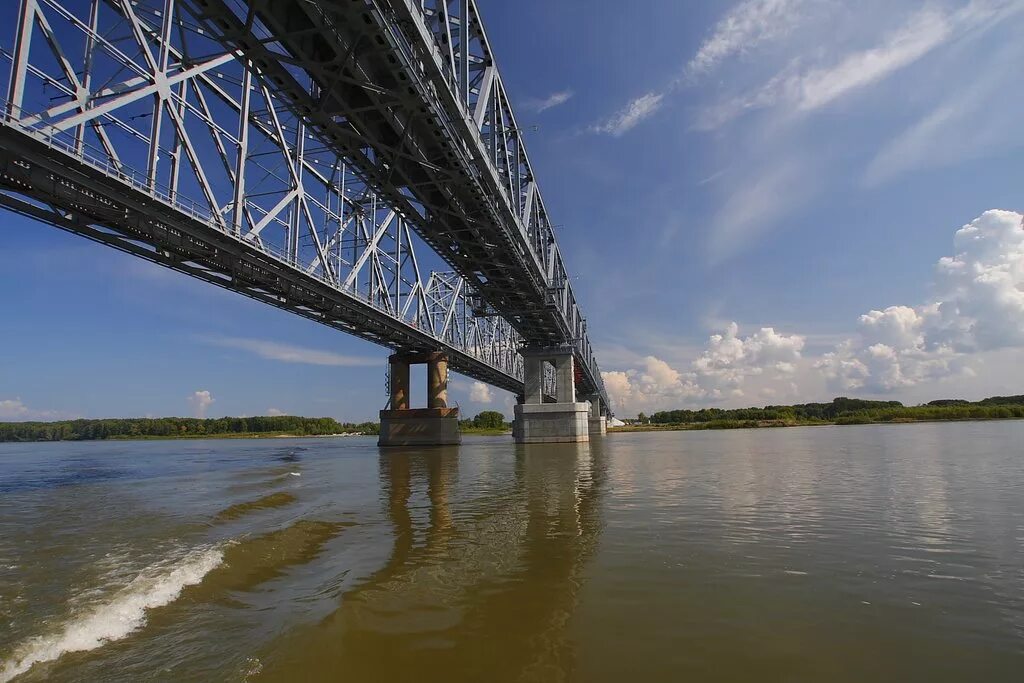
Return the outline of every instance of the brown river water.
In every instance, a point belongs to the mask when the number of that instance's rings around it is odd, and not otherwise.
[[[1024,421],[609,435],[590,444],[517,447],[506,437],[467,437],[461,448],[379,450],[370,438],[0,444],[0,681],[45,681],[1024,681]]]

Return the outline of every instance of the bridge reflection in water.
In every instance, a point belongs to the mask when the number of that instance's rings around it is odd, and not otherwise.
[[[338,609],[314,626],[300,629],[287,637],[289,642],[265,658],[261,680],[290,680],[300,666],[306,680],[398,681],[403,680],[567,680],[575,669],[571,625],[588,561],[595,551],[602,526],[600,507],[608,473],[600,442],[542,447],[519,446],[508,486],[469,501],[458,498],[459,459],[456,447],[397,453],[381,452],[380,461],[382,500],[394,532],[393,547],[384,566],[342,596]]]

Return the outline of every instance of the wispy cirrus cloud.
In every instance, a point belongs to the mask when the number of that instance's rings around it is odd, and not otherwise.
[[[260,339],[236,337],[212,336],[199,338],[203,342],[217,346],[245,351],[264,359],[289,363],[344,367],[362,367],[380,365],[380,360],[372,357],[352,356]]]
[[[1017,86],[1017,67],[1024,58],[1024,43],[1014,41],[993,52],[988,61],[978,64],[977,76],[967,88],[951,89],[933,108],[904,130],[895,134],[877,153],[865,171],[864,182],[871,187],[912,170],[952,165],[964,160],[984,157],[990,154],[1004,152],[1024,144],[1024,133],[1019,122],[1024,119],[1024,95]]]
[[[541,99],[528,100],[524,103],[524,107],[535,112],[540,113],[561,105],[569,101],[574,95],[573,90],[557,91],[545,98]]]
[[[907,14],[903,24],[887,32],[879,25],[866,34],[882,33],[884,37],[873,45],[858,45],[848,37],[839,39],[845,15],[841,5],[824,0],[744,0],[726,13],[678,74],[662,86],[630,101],[611,117],[589,128],[593,132],[622,136],[667,103],[666,98],[682,87],[693,85],[734,58],[771,45],[782,45],[781,55],[786,59],[775,74],[699,110],[693,127],[698,130],[714,130],[750,111],[779,106],[797,113],[812,112],[881,81],[916,62],[937,48],[967,34],[982,32],[1024,9],[1020,0],[971,0],[958,6],[930,4]],[[896,4],[885,14],[898,16],[902,8]],[[800,40],[785,42],[800,30]]]
[[[816,181],[812,165],[800,156],[793,155],[777,164],[763,169],[758,172],[746,174],[724,201],[712,220],[710,233],[708,237],[708,257],[710,264],[715,265],[722,263],[753,243],[767,231],[791,212],[802,205],[813,192]]]
[[[622,109],[608,119],[591,127],[591,132],[603,133],[618,137],[624,134],[655,113],[661,106],[666,93],[662,92],[649,92],[631,101]]]
[[[760,86],[755,86],[703,109],[698,116],[694,127],[699,130],[714,130],[750,111],[778,106],[793,114],[806,114],[823,108],[843,98],[881,82],[912,65],[942,46],[968,35],[980,35],[1000,21],[1024,10],[1024,4],[1018,0],[974,0],[955,9],[928,5],[909,14],[898,27],[885,33],[882,39],[869,47],[850,48],[832,55],[830,50],[816,49],[802,49],[792,53],[788,63]]]
[[[603,121],[591,126],[590,132],[622,136],[659,110],[667,97],[686,83],[712,71],[723,61],[737,54],[751,49],[756,45],[784,36],[800,19],[799,8],[811,0],[746,0],[735,7],[718,23],[712,33],[685,66],[681,75],[676,76],[663,86],[633,99],[614,114]]]
[[[761,44],[784,37],[803,20],[802,8],[811,0],[747,0],[738,4],[719,21],[710,35],[687,64],[684,70],[684,78],[692,79],[712,71],[722,62],[729,58],[748,51]]]

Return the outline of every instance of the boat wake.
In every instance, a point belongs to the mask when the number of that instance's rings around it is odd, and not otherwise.
[[[186,586],[200,583],[206,575],[222,563],[224,556],[223,547],[206,547],[193,550],[171,564],[164,562],[147,567],[127,585],[104,601],[71,615],[53,632],[31,638],[15,648],[8,661],[0,662],[0,683],[4,683],[27,671],[35,664],[57,660],[63,653],[92,650],[106,643],[122,639],[145,624],[148,610],[166,605],[176,600]]]

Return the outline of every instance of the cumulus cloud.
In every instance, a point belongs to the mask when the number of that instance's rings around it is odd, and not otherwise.
[[[615,407],[626,411],[658,409],[740,399],[751,389],[753,395],[774,399],[783,394],[812,400],[810,384],[798,386],[797,382],[823,381],[828,390],[841,393],[888,394],[935,381],[974,376],[973,362],[983,353],[1024,348],[1024,215],[1009,210],[989,210],[954,233],[952,256],[941,258],[935,266],[932,299],[918,306],[896,305],[869,311],[858,318],[854,333],[846,336],[829,352],[805,359],[805,335],[781,334],[769,326],[743,337],[736,322],[710,337],[697,358],[679,369],[653,356],[646,357],[635,368],[602,373]],[[760,381],[749,387],[753,377]]]
[[[605,385],[616,408],[625,410],[640,409],[654,409],[694,402],[709,402],[729,397],[736,398],[743,396],[743,387],[748,378],[768,373],[776,377],[792,375],[805,343],[802,336],[778,334],[772,327],[763,328],[746,337],[741,337],[737,323],[730,323],[723,332],[710,337],[701,355],[682,370],[675,369],[666,361],[653,356],[645,356],[639,368],[623,371],[602,372]]]
[[[574,92],[570,90],[565,90],[552,93],[546,98],[538,100],[528,101],[526,107],[540,113],[563,104],[573,97]]]
[[[23,418],[29,412],[27,406],[18,398],[13,399],[8,399],[0,401],[0,418],[9,419],[16,419]]]
[[[246,351],[265,359],[291,363],[342,367],[365,366],[374,366],[380,363],[378,359],[367,357],[353,356],[259,339],[217,336],[219,337],[202,337],[203,341],[214,345]]]
[[[607,120],[592,127],[592,132],[605,133],[618,137],[629,131],[642,121],[652,115],[660,108],[666,93],[662,92],[649,92],[633,100],[622,109]]]
[[[198,418],[205,418],[208,409],[215,400],[212,396],[211,392],[207,390],[200,390],[195,392],[186,399],[192,409],[194,416]]]
[[[493,395],[490,386],[482,382],[476,381],[471,385],[469,397],[471,401],[487,404],[493,402]]]
[[[832,388],[845,391],[856,390],[885,393],[927,382],[973,372],[969,365],[971,354],[999,349],[1024,347],[1024,216],[1013,211],[989,210],[954,234],[954,256],[940,258],[935,270],[934,288],[937,294],[936,299],[916,307],[899,305],[869,312],[859,317],[857,334],[842,343],[816,363]]]
[[[282,416],[287,414],[286,412],[280,409],[273,407],[266,409],[266,416]]]
[[[34,409],[28,406],[19,398],[16,397],[12,399],[6,399],[0,400],[0,419],[14,421],[45,420],[50,420],[59,419],[64,416],[57,411]]]

